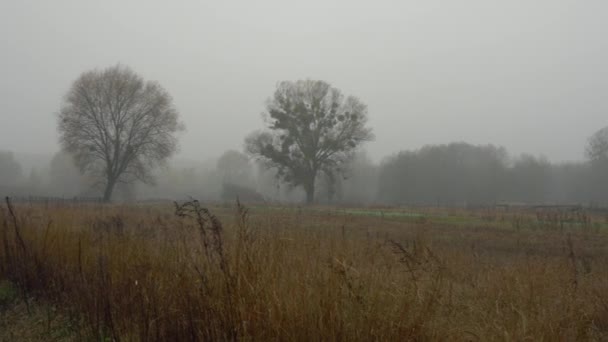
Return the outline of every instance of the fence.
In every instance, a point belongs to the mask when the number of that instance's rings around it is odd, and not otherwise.
[[[33,196],[9,196],[10,200],[14,203],[27,204],[43,204],[48,205],[55,204],[59,205],[68,204],[97,204],[104,203],[103,198],[99,197],[73,197],[69,198],[61,197],[34,196]]]

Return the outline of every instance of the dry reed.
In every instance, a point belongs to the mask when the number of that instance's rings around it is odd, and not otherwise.
[[[427,220],[356,216],[321,210],[248,210],[238,202],[236,209],[216,208],[213,212],[194,201],[168,206],[59,206],[52,209],[29,205],[0,208],[0,276],[17,284],[24,299],[39,298],[56,303],[81,327],[83,337],[98,339],[149,341],[178,340],[513,340],[599,340],[608,338],[608,265],[605,250],[608,237],[602,230],[576,229],[540,229],[541,225],[523,226],[520,213],[504,220],[482,215],[487,225],[454,225]],[[513,220],[517,220],[518,229],[511,228]]]

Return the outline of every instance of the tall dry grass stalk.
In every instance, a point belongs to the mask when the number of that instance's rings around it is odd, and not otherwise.
[[[168,206],[62,206],[51,209],[33,206],[6,206],[0,209],[0,275],[18,284],[25,298],[43,298],[57,303],[80,324],[83,337],[99,339],[152,341],[175,340],[546,340],[605,339],[608,335],[608,269],[605,248],[608,237],[601,231],[572,231],[546,230],[434,224],[428,220],[407,221],[377,217],[356,217],[328,212],[304,210],[248,210],[239,203],[235,209],[216,208],[213,212],[195,201]]]

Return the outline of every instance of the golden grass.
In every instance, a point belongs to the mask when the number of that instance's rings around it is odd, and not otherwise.
[[[464,225],[441,221],[349,215],[320,210],[256,210],[249,214],[245,208],[216,208],[210,213],[193,201],[178,209],[165,206],[60,206],[54,207],[14,206],[14,218],[5,205],[0,211],[0,277],[17,283],[24,298],[35,296],[56,303],[79,321],[85,337],[132,341],[173,340],[474,340],[600,340],[608,338],[608,258],[606,254],[608,235],[602,229],[554,228],[534,224],[535,215],[521,214],[499,218],[487,213],[469,213],[488,224]]]

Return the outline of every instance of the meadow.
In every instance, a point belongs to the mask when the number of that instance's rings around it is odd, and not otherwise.
[[[53,340],[142,341],[187,340],[291,340],[298,341],[419,340],[481,341],[502,340],[604,340],[608,338],[608,214],[582,210],[550,209],[349,208],[222,205],[206,205],[193,201],[178,204],[58,205],[5,204],[0,209],[0,284],[11,284],[0,288],[0,310],[17,305],[32,313],[41,307],[49,308],[48,327],[56,326],[51,317],[61,316],[61,334],[54,328]]]

